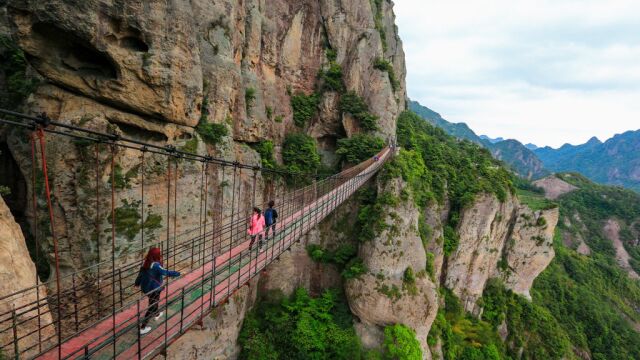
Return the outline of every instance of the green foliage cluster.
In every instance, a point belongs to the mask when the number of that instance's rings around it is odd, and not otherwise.
[[[308,254],[314,261],[324,263],[337,265],[341,270],[341,274],[344,278],[349,279],[356,278],[367,272],[366,267],[360,258],[357,257],[357,248],[352,244],[346,243],[342,243],[334,250],[325,249],[318,245],[314,244],[308,245],[306,249]]]
[[[293,133],[287,135],[283,143],[282,156],[285,168],[289,171],[294,172],[312,173],[316,171],[320,165],[321,160],[317,148],[315,140],[311,137],[302,133]]]
[[[407,267],[404,272],[403,275],[403,288],[411,295],[417,295],[418,291],[416,284],[416,276],[414,273],[413,269],[411,267]]]
[[[435,268],[434,270],[435,262],[435,255],[431,252],[426,252],[426,264],[425,269],[427,273],[432,280],[434,280],[435,276]]]
[[[508,359],[503,343],[490,323],[476,318],[464,312],[463,308],[456,296],[449,289],[442,289],[445,301],[445,309],[440,309],[432,326],[427,341],[432,348],[441,339],[444,360],[495,360]]]
[[[546,199],[544,196],[537,193],[521,189],[518,188],[516,192],[519,200],[530,208],[535,211],[552,209],[558,207],[558,204],[556,202]]]
[[[20,47],[10,38],[6,36],[0,36],[0,69],[6,82],[6,92],[0,98],[0,107],[14,110],[18,108],[31,93],[36,89],[38,82],[36,79],[27,76],[27,68],[28,64],[24,53]]]
[[[627,319],[640,323],[640,315],[637,310],[640,306],[640,284],[627,276],[609,256],[593,251],[591,257],[584,257],[562,245],[559,237],[555,244],[556,256],[546,270],[537,278],[531,291],[534,303],[544,307],[556,318],[561,327],[565,330],[574,346],[589,351],[592,359],[604,360],[631,359],[640,359],[640,334],[634,330]],[[552,343],[553,338],[544,340]]]
[[[385,327],[384,332],[384,339],[383,344],[384,356],[386,359],[403,360],[422,360],[422,352],[420,344],[416,338],[415,332],[410,328],[402,324],[396,324]]]
[[[427,250],[429,239],[431,237],[432,231],[431,227],[428,225],[424,217],[420,216],[418,220],[418,233],[421,239],[424,249]]]
[[[293,111],[293,119],[296,126],[300,127],[304,127],[307,122],[313,118],[316,113],[318,109],[318,104],[320,100],[320,96],[318,94],[314,93],[307,95],[301,92],[299,92],[292,96],[291,97],[291,104]]]
[[[209,123],[207,121],[207,116],[201,118],[201,120],[196,128],[196,132],[201,136],[204,142],[210,145],[215,145],[219,143],[224,137],[228,135],[228,129],[225,124]],[[203,112],[204,115],[204,109]]]
[[[516,189],[517,196],[521,202],[526,205],[534,211],[541,210],[547,210],[559,207],[557,202],[546,199],[544,189],[540,188],[529,181],[518,177],[514,177],[513,182]]]
[[[454,252],[457,248],[459,244],[459,235],[454,228],[450,225],[445,225],[443,230],[443,234],[444,242],[443,249],[445,256],[448,256]]]
[[[272,120],[273,118],[274,111],[272,107],[270,106],[266,106],[265,109],[265,114],[268,120]]]
[[[290,299],[275,296],[260,302],[245,318],[239,338],[239,343],[242,349],[239,358],[244,360],[281,359],[336,359],[355,360],[363,358],[362,347],[352,325],[352,319],[344,297],[335,291],[328,290],[316,298],[311,297],[305,289],[299,287]]]
[[[376,236],[389,227],[385,220],[385,216],[384,207],[390,205],[397,205],[398,200],[394,198],[392,194],[386,193],[382,194],[378,194],[376,190],[372,188],[362,188],[357,194],[360,206],[358,212],[356,222],[354,227],[357,238],[360,242],[365,242],[373,240]]]
[[[375,131],[378,127],[377,125],[378,117],[370,113],[368,106],[361,97],[357,95],[354,91],[349,91],[341,96],[339,104],[339,108],[342,113],[349,113],[358,121],[362,129],[368,131]]]
[[[264,140],[252,145],[252,146],[255,151],[260,155],[262,167],[268,169],[274,169],[278,167],[275,158],[275,150],[274,143],[270,140]]]
[[[247,112],[249,112],[253,105],[256,98],[256,92],[255,88],[250,87],[245,90],[245,103]]]
[[[118,236],[123,236],[130,241],[134,239],[140,232],[140,231],[144,225],[145,232],[152,239],[154,231],[162,227],[162,218],[161,216],[150,211],[145,212],[147,217],[142,223],[140,211],[141,201],[137,200],[130,202],[126,199],[122,199],[122,206],[115,208],[115,231]],[[112,218],[110,213],[107,219],[112,224]],[[110,232],[111,228],[104,231]]]
[[[381,71],[387,72],[392,88],[394,92],[399,88],[400,83],[396,76],[394,71],[393,66],[390,62],[382,58],[376,58],[374,61],[374,68]]]
[[[345,279],[351,279],[358,278],[362,275],[366,273],[368,270],[362,259],[358,257],[354,257],[346,264],[341,274]]]
[[[468,141],[460,141],[448,135],[442,130],[431,125],[413,112],[405,111],[398,117],[397,134],[397,142],[403,149],[393,162],[388,166],[389,176],[401,176],[408,181],[413,192],[414,199],[420,207],[432,200],[443,202],[446,195],[452,203],[452,209],[459,210],[472,203],[478,193],[493,193],[502,201],[506,199],[507,194],[515,191],[512,182],[512,177],[488,151]]]
[[[382,150],[385,145],[384,140],[376,136],[368,134],[356,134],[350,138],[339,139],[336,154],[344,161],[351,164],[357,164],[371,158]]]
[[[0,185],[0,196],[7,196],[11,194],[11,189],[9,187],[2,185]]]
[[[330,263],[340,265],[344,265],[350,261],[357,253],[357,248],[353,244],[347,243],[342,243],[334,250],[325,249],[316,244],[311,244],[306,247],[307,253],[314,261],[324,263]]]
[[[192,138],[185,142],[185,143],[180,149],[181,151],[193,154],[197,153],[198,149],[199,141],[197,136],[193,136]]]
[[[345,91],[345,87],[343,79],[342,67],[334,61],[330,61],[329,66],[325,69],[321,69],[319,73],[319,77],[323,80],[322,85],[323,86],[322,90],[327,91],[335,91],[339,93],[343,93]]]
[[[495,330],[504,320],[510,332],[506,341],[510,345],[509,352],[513,358],[518,358],[518,352],[522,349],[523,358],[536,359],[560,359],[571,358],[572,345],[567,334],[560,324],[560,320],[553,317],[549,311],[540,305],[534,304],[509,290],[505,289],[503,284],[498,279],[492,279],[487,284],[479,304],[484,307],[482,319],[490,323]]]
[[[113,179],[115,188],[120,190],[125,189],[130,189],[131,187],[130,182],[133,178],[137,177],[139,173],[140,165],[137,165],[128,170],[125,174],[122,168],[119,164],[115,164],[114,169]],[[111,182],[111,176],[109,179],[109,185]]]

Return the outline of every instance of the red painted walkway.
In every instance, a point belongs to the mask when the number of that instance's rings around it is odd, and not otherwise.
[[[53,347],[38,357],[44,359],[107,358],[130,359],[148,358],[156,355],[189,328],[210,312],[212,308],[223,302],[293,244],[299,238],[322,220],[360,188],[378,169],[390,154],[388,147],[379,154],[379,161],[374,161],[354,177],[278,223],[278,232],[274,238],[267,241],[263,250],[258,255],[257,242],[252,251],[248,251],[249,241],[244,241],[230,250],[217,256],[214,260],[174,280],[170,280],[162,293],[160,309],[165,309],[161,324],[151,320],[150,325],[155,328],[149,333],[138,337],[138,322],[142,317],[147,307],[147,300],[141,300],[124,306],[113,316],[106,318],[62,343],[61,347]],[[166,304],[168,298],[170,303],[167,311]],[[116,333],[115,347],[113,340]],[[188,299],[195,296],[196,300]]]

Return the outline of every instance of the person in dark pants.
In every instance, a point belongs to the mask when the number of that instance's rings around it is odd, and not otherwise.
[[[251,240],[249,247],[250,251],[251,250],[256,239],[257,237],[259,241],[259,248],[262,248],[263,244],[263,235],[265,224],[265,220],[263,215],[261,209],[254,207],[253,210],[253,214],[250,219],[250,222],[248,232],[250,236]]]
[[[158,313],[158,306],[163,285],[163,277],[176,277],[180,276],[180,272],[164,269],[162,266],[162,255],[160,249],[155,247],[150,249],[145,259],[135,284],[136,286],[140,286],[142,292],[146,294],[148,298],[148,308],[140,324],[140,334],[143,335],[151,331],[151,327],[147,324],[153,316],[157,322],[163,314],[162,312]]]
[[[277,210],[274,207],[275,203],[273,199],[268,203],[268,207],[264,213],[266,229],[266,238],[268,241],[269,235],[270,229],[273,238],[275,236],[276,224],[278,216]]]

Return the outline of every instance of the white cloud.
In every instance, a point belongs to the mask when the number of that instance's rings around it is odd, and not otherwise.
[[[438,112],[451,121],[465,121],[478,133],[515,138],[541,145],[559,146],[566,142],[581,143],[594,136],[604,139],[626,130],[640,128],[640,2],[623,0],[606,1],[584,0],[500,0],[476,1],[396,0],[395,8],[400,34],[404,42],[407,59],[409,96]]]

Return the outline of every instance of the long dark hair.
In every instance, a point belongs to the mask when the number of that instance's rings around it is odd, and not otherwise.
[[[262,210],[260,208],[256,207],[254,207],[253,210],[253,212],[258,214],[258,220],[262,215]]]
[[[149,250],[149,251],[146,256],[144,261],[143,266],[144,269],[148,269],[151,267],[152,263],[156,262],[162,265],[162,256],[161,251],[158,247],[154,247]]]

